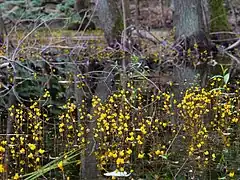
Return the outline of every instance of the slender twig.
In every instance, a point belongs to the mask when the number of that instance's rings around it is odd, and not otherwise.
[[[175,175],[174,178],[174,180],[176,180],[176,179],[178,175],[181,171],[187,162],[188,161],[188,157],[184,162],[183,164]]]

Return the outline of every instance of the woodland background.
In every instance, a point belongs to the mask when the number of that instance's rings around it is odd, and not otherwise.
[[[239,41],[240,21],[240,2],[236,0],[209,0],[215,8],[211,12],[209,23],[210,31],[198,37],[187,37],[189,28],[195,30],[188,22],[183,29],[184,37],[177,37],[180,30],[179,21],[174,15],[179,10],[190,12],[187,4],[177,7],[172,7],[172,2],[165,0],[130,0],[125,9],[121,1],[104,0],[100,2],[111,2],[102,5],[110,11],[97,12],[98,20],[92,18],[96,1],[86,1],[64,0],[1,0],[0,39],[1,48],[0,55],[0,179],[140,179],[238,179],[240,175],[240,124],[240,94],[239,90],[240,82],[239,69],[240,55],[239,44],[233,47],[231,45]],[[197,7],[200,1],[188,1]],[[201,44],[206,36],[209,44]],[[124,19],[124,11],[130,11]]]

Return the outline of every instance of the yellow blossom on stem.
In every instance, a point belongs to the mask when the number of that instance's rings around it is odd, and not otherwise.
[[[117,165],[124,164],[124,159],[122,158],[118,158],[116,161],[116,163]]]
[[[20,177],[18,173],[16,173],[13,178],[15,180],[21,179],[20,178]]]
[[[130,149],[129,148],[126,152],[128,153],[126,154],[130,154],[128,155],[132,154],[132,150]]]
[[[63,166],[63,162],[61,160],[58,164],[58,168],[62,171],[64,170]]]
[[[25,149],[23,147],[20,151],[21,154],[24,154],[25,153]]]
[[[232,171],[229,173],[229,177],[234,177],[235,174],[234,171]]]
[[[0,173],[6,172],[5,171],[5,169],[3,164],[0,164]]]
[[[33,154],[31,152],[28,156],[28,158],[33,158]]]
[[[36,149],[36,145],[29,143],[28,146],[31,150],[35,150]]]
[[[3,153],[5,152],[5,148],[1,146],[0,147],[0,152]]]
[[[144,153],[139,153],[138,156],[139,159],[142,159],[144,157]]]
[[[38,152],[41,154],[42,154],[46,151],[42,149],[41,149],[40,148]]]

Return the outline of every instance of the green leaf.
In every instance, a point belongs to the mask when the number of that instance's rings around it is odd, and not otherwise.
[[[139,62],[139,57],[135,55],[132,55],[131,58],[132,62],[136,63]]]
[[[166,160],[168,159],[168,155],[161,155],[159,156]]]
[[[228,73],[224,75],[224,83],[227,84],[229,80],[230,76],[230,73]]]
[[[72,160],[77,156],[80,155],[80,151],[79,149],[77,150],[73,150],[66,153],[45,165],[36,171],[26,174],[22,176],[23,178],[24,176],[25,180],[33,180],[37,179],[50,171],[58,168],[58,163],[61,161],[63,161],[63,164],[66,165],[72,164],[77,162],[76,160]]]
[[[215,88],[209,91],[211,92],[215,90],[226,90],[224,88],[218,87],[220,88]]]
[[[225,180],[227,178],[225,177],[220,177],[222,178],[218,178],[218,180]]]
[[[209,79],[220,78],[225,78],[221,75],[216,75],[212,77]]]

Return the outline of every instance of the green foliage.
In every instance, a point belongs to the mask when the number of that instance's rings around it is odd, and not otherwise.
[[[28,174],[26,174],[23,176],[22,177],[26,180],[35,180],[39,178],[40,177],[44,176],[49,172],[55,169],[60,168],[65,168],[65,166],[68,166],[77,162],[78,161],[74,160],[80,154],[79,150],[73,150],[68,152],[67,152],[62,155],[54,160],[43,166],[39,169],[38,170]]]
[[[227,19],[227,14],[224,5],[224,1],[222,0],[211,0],[209,1],[211,13],[211,21],[210,28],[212,32],[227,31],[231,30]]]
[[[64,1],[60,4],[57,5],[57,8],[62,12],[64,12],[68,14],[70,13],[72,8],[74,7],[75,1],[76,0],[67,0],[69,1]]]
[[[42,0],[32,0],[31,2],[33,7],[40,7],[42,4]]]
[[[97,148],[92,150],[91,154],[96,156],[98,168],[103,172],[115,170],[131,172],[131,178],[158,179],[195,179],[239,178],[240,175],[238,171],[240,159],[239,136],[240,132],[239,119],[239,82],[230,81],[229,69],[221,66],[222,74],[214,76],[210,80],[211,85],[206,88],[193,84],[180,92],[176,87],[181,86],[177,82],[167,81],[167,83],[157,82],[162,80],[163,76],[158,76],[155,81],[141,65],[139,56],[131,55],[126,70],[126,86],[122,87],[121,76],[124,69],[119,65],[126,52],[115,50],[106,50],[102,47],[95,46],[91,41],[84,42],[79,51],[75,52],[75,40],[69,46],[67,38],[57,31],[57,37],[47,39],[47,45],[39,43],[44,35],[35,36],[22,43],[15,55],[14,60],[11,51],[4,54],[12,65],[0,71],[1,83],[7,84],[10,88],[14,87],[14,95],[18,98],[15,103],[7,107],[9,96],[8,92],[1,94],[0,104],[1,110],[2,134],[6,134],[5,130],[9,122],[13,123],[10,137],[0,135],[0,177],[8,171],[8,179],[25,178],[31,180],[44,177],[48,179],[74,179],[79,178],[79,171],[87,156],[85,152],[89,134],[93,134],[92,138]],[[112,91],[103,102],[97,95],[96,88],[99,84],[105,84],[110,74],[114,74],[111,80],[115,89],[108,87]],[[163,52],[153,54],[153,58],[158,70],[171,71],[170,67],[160,66],[166,62],[165,57],[176,58],[171,56],[171,51],[164,48]],[[63,12],[71,14],[69,9],[74,1],[65,1],[57,7]],[[5,164],[4,154],[9,154],[9,163]],[[96,128],[90,130],[89,122],[96,123]],[[50,16],[33,15],[25,13],[27,16],[33,18],[37,16],[46,17]],[[24,13],[20,8],[14,16]],[[110,67],[109,71],[101,71],[106,66]],[[122,29],[122,24],[118,21],[117,28]],[[60,47],[55,49],[48,48],[50,45]],[[36,6],[40,6],[40,1],[34,1]],[[63,44],[53,44],[60,39]],[[102,77],[102,72],[109,75]],[[75,21],[76,17],[72,17],[71,21]],[[99,41],[101,46],[106,45]],[[67,39],[64,43],[61,39]],[[6,61],[1,59],[1,63]],[[51,33],[47,31],[47,35]]]
[[[221,63],[220,65],[222,73],[221,75],[215,75],[209,79],[211,80],[209,81],[213,80],[213,82],[211,85],[212,87],[214,86],[216,87],[211,90],[224,90],[222,91],[226,90],[227,86],[228,82],[229,84],[230,77],[230,73],[228,72],[229,70],[228,68],[224,68],[224,67]],[[215,82],[216,82],[218,83],[213,83]]]

